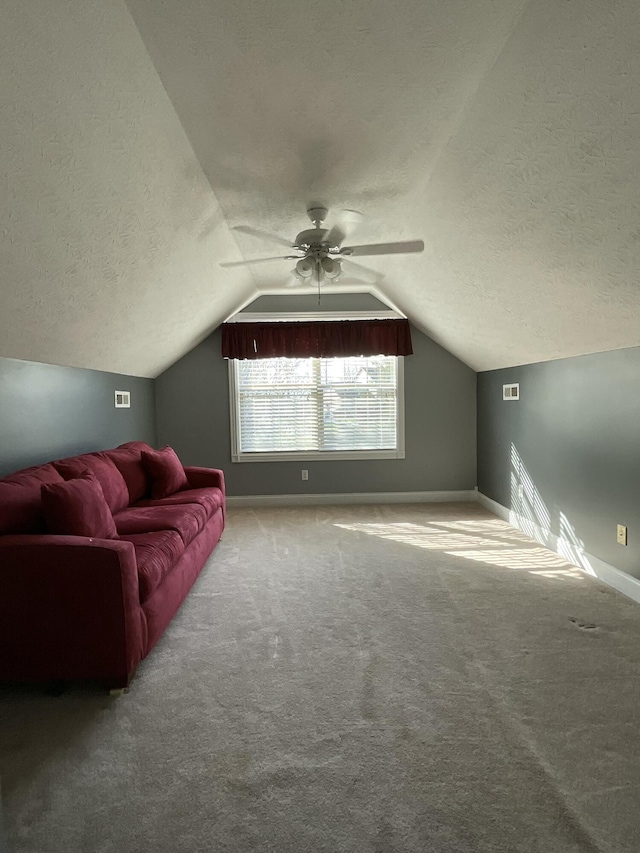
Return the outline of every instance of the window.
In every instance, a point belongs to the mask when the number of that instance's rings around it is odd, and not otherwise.
[[[339,358],[276,358],[252,360],[230,360],[232,459],[237,462],[253,461],[378,458],[404,458],[403,389],[403,358],[394,356],[372,356]]]

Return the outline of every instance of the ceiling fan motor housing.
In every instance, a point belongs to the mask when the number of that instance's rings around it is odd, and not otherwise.
[[[317,252],[326,252],[329,247],[324,240],[329,233],[327,229],[318,228],[304,230],[295,237],[295,246],[301,250]]]

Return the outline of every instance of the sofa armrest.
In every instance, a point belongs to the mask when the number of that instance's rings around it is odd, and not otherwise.
[[[191,466],[185,466],[184,469],[187,476],[188,483],[191,488],[203,488],[212,487],[219,488],[222,493],[222,500],[221,507],[224,520],[226,518],[226,496],[224,474],[222,470],[203,467]]]
[[[203,467],[189,466],[185,466],[184,468],[190,487],[194,488],[217,487],[225,494],[225,487],[224,474],[222,470]]]
[[[36,535],[7,535],[0,539],[0,677],[11,680],[98,678],[120,681],[129,677],[144,654],[143,626],[140,611],[136,556],[131,542],[70,536]]]

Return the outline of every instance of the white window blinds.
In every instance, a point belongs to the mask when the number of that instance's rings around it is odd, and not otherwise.
[[[341,454],[359,455],[363,452],[379,453],[383,457],[399,457],[399,358],[392,356],[302,359],[292,358],[274,358],[259,360],[236,360],[232,362],[232,383],[235,387],[235,457],[237,461],[258,455],[292,455],[296,458]]]

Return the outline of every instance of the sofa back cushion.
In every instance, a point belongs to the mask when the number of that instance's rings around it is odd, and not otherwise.
[[[83,536],[104,539],[118,538],[117,530],[112,515],[97,477],[90,471],[85,471],[76,478],[58,483],[46,483],[41,486],[42,507],[48,532],[57,535]]]
[[[149,480],[141,459],[142,451],[152,451],[151,447],[143,442],[131,442],[113,450],[105,451],[105,455],[113,462],[122,475],[127,486],[129,497],[128,504],[132,505],[149,494],[150,488]]]
[[[64,480],[73,480],[86,471],[91,471],[101,486],[106,501],[112,513],[119,511],[129,505],[129,493],[124,478],[112,460],[103,452],[85,454],[67,459],[56,461],[52,463]]]
[[[188,480],[182,464],[174,450],[169,446],[165,446],[160,450],[142,451],[142,458],[143,464],[151,480],[151,495],[153,499],[162,499],[188,486]]]
[[[9,534],[44,533],[46,529],[41,500],[41,488],[43,483],[60,483],[64,480],[51,463],[25,469],[0,480],[0,535]]]

